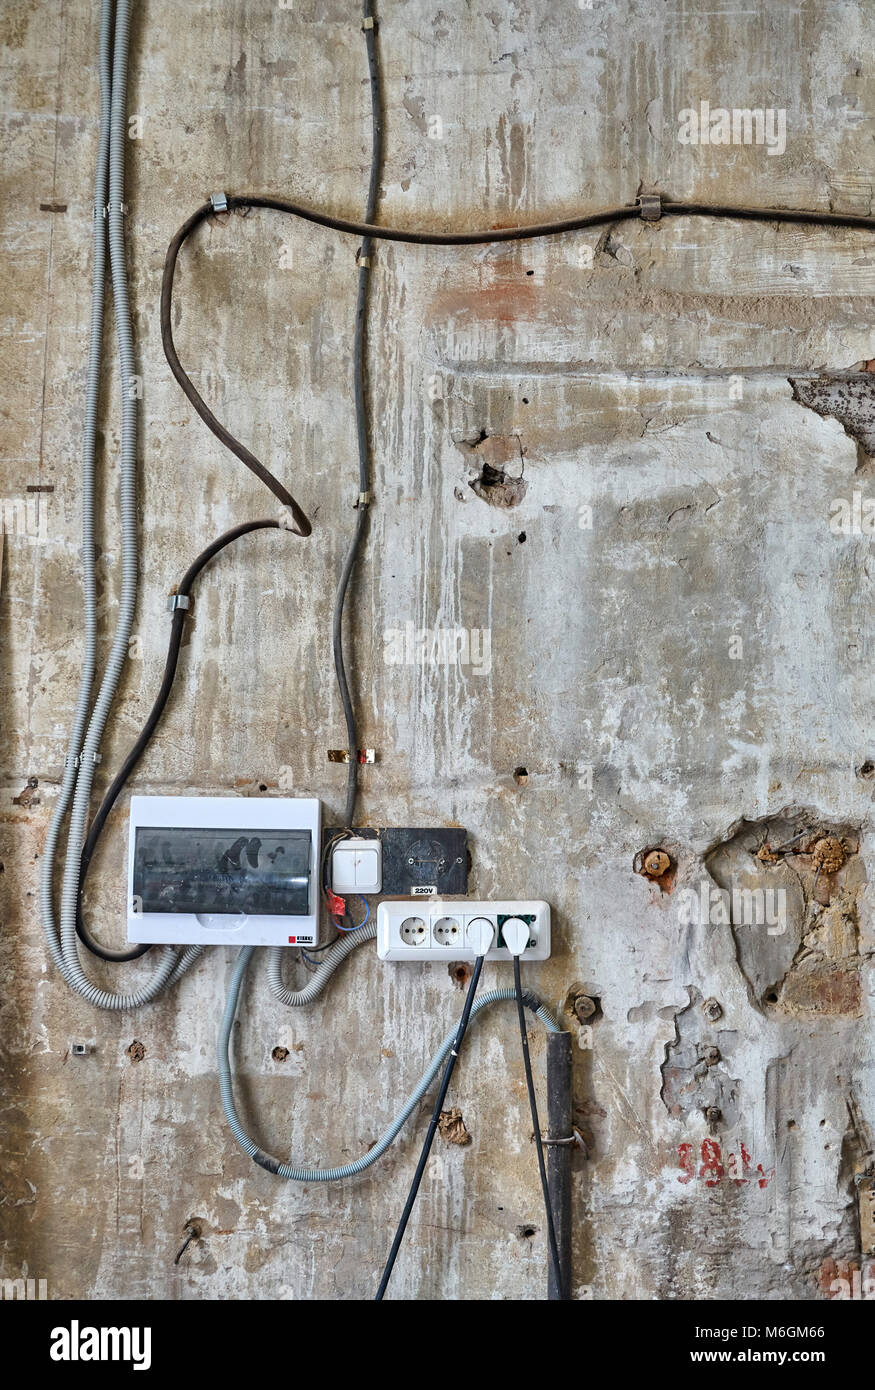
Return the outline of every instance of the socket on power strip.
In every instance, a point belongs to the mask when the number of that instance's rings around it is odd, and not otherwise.
[[[503,942],[501,933],[504,922],[513,917],[522,919],[529,927],[529,941],[522,959],[541,961],[550,957],[550,907],[545,901],[463,901],[410,899],[381,902],[377,912],[377,951],[380,958],[389,961],[436,961],[473,960],[476,954],[469,941],[468,927],[478,919],[485,919],[493,927],[495,938],[486,959],[511,961],[513,957]]]

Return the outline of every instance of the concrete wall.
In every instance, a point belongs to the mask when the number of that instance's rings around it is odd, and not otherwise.
[[[861,1256],[855,1176],[871,1162],[875,1093],[871,1024],[872,579],[866,531],[829,529],[833,500],[870,492],[868,374],[819,383],[821,371],[859,368],[871,358],[875,247],[870,234],[675,219],[503,248],[377,249],[370,358],[375,474],[370,540],[354,591],[354,680],[363,742],[379,756],[362,774],[362,822],[467,826],[478,895],[545,896],[555,907],[554,952],[528,979],[560,1011],[579,992],[600,1002],[575,1054],[575,1111],[591,1155],[575,1158],[575,1289],[598,1298],[815,1297],[821,1260]],[[47,1278],[50,1296],[369,1298],[402,1203],[424,1119],[363,1179],[336,1187],[293,1187],[254,1167],[229,1138],[219,1106],[214,1045],[232,953],[213,949],[167,999],[134,1015],[94,1014],[47,966],[37,911],[39,860],[58,782],[81,658],[77,491],[89,298],[91,181],[96,139],[96,5],[5,0],[0,15],[4,93],[3,244],[13,269],[4,302],[3,491],[46,509],[6,537],[0,600],[4,657],[2,705],[2,1274]],[[498,225],[629,200],[643,187],[703,200],[871,211],[875,12],[861,0],[715,6],[712,0],[467,4],[412,0],[380,7],[388,141],[381,218],[416,227]],[[350,378],[355,242],[270,214],[208,225],[182,255],[177,346],[217,413],[290,483],[316,524],[308,542],[274,532],[246,538],[203,578],[171,708],[136,777],[138,791],[318,795],[336,818],[345,775],[325,754],[346,741],[330,664],[330,610],[357,492]],[[161,351],[157,308],[164,249],[181,219],[211,191],[273,191],[356,216],[363,205],[369,142],[368,74],[355,4],[221,0],[189,7],[153,0],[136,8],[130,104],[143,129],[129,147],[129,262],[144,389],[141,453],[142,582],[133,653],[103,752],[102,788],[140,727],[158,684],[168,629],[163,597],[199,548],[231,523],[271,511],[269,495],[208,434],[173,382]],[[312,1010],[284,1012],[256,969],[237,1030],[241,1106],[264,1146],[303,1162],[346,1162],[372,1144],[457,1014],[463,995],[445,967],[384,965],[362,951]],[[513,1013],[496,1011],[478,1021],[452,1090],[472,1143],[438,1145],[392,1288],[396,1298],[541,1298],[547,1250]],[[678,143],[678,112],[699,104],[786,110],[787,150]],[[387,665],[384,633],[407,625],[489,630],[491,668]],[[782,888],[787,930],[687,922],[685,888]],[[100,606],[109,633],[119,588],[116,374],[104,404]],[[114,814],[89,885],[89,915],[105,942],[123,941],[125,806]],[[513,508],[498,508],[472,488],[485,462],[519,473],[528,486]],[[824,836],[843,840],[841,867],[818,866],[812,848]],[[659,883],[635,870],[654,846],[673,860]],[[797,858],[755,858],[803,832]],[[91,968],[94,979],[138,979],[142,967]],[[172,1262],[192,1217],[203,1237]],[[506,968],[488,967],[484,984],[507,983]]]

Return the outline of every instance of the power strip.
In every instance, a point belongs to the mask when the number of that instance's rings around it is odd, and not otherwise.
[[[379,958],[390,961],[431,961],[474,960],[475,953],[467,938],[469,924],[484,917],[495,930],[495,941],[488,954],[488,959],[512,961],[511,952],[502,944],[501,929],[504,921],[512,917],[521,917],[529,925],[529,943],[522,958],[541,961],[550,958],[550,906],[545,901],[443,901],[436,899],[411,899],[405,901],[393,900],[380,903],[377,913],[377,950]]]

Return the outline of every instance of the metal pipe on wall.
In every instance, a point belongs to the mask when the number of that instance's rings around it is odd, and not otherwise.
[[[572,1098],[572,1035],[566,1031],[547,1034],[547,1178],[559,1256],[561,1288],[557,1283],[551,1261],[548,1261],[548,1301],[569,1301],[571,1297],[572,1251],[572,1224],[571,1220],[573,1129]]]

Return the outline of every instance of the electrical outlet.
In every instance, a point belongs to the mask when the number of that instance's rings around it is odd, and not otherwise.
[[[379,958],[390,961],[413,960],[449,961],[474,959],[476,954],[469,941],[468,928],[478,919],[487,919],[495,934],[494,942],[487,959],[511,961],[513,957],[501,939],[501,926],[511,917],[520,917],[529,926],[529,941],[523,959],[544,960],[550,957],[550,906],[544,901],[469,901],[459,902],[417,899],[405,901],[393,900],[380,903],[377,913],[377,947]]]
[[[399,931],[400,942],[403,949],[412,948],[428,948],[428,926],[422,917],[414,915],[408,915],[400,922]]]
[[[444,947],[457,946],[463,939],[463,932],[461,916],[446,915],[438,918],[432,925],[432,938],[436,947]]]

